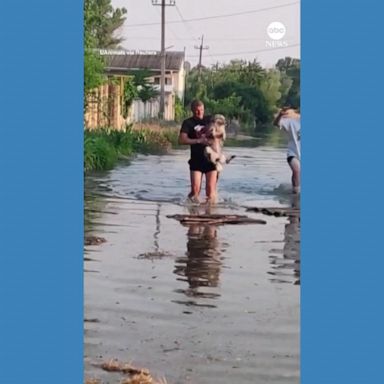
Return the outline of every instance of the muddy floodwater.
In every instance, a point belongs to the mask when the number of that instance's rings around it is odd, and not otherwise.
[[[244,224],[212,226],[197,225],[185,226],[166,215],[205,213],[207,208],[186,206],[185,199],[189,189],[188,150],[177,150],[167,156],[139,156],[130,163],[121,163],[112,171],[88,175],[85,181],[85,235],[101,238],[103,242],[85,247],[84,276],[84,334],[85,377],[97,378],[103,383],[119,383],[123,377],[120,373],[106,372],[96,365],[114,358],[138,367],[148,368],[154,377],[165,377],[168,384],[299,383],[300,333],[300,225],[298,217],[275,217],[246,211],[246,207],[297,207],[299,202],[290,195],[290,176],[283,149],[267,147],[226,149],[237,157],[224,170],[219,181],[219,204],[208,212],[237,214],[265,220],[266,224]]]

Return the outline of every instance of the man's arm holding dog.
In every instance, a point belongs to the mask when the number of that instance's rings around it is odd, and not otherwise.
[[[209,144],[209,141],[204,134],[202,137],[194,139],[193,138],[189,138],[187,133],[183,132],[180,132],[178,140],[178,143],[181,145],[187,145],[202,144],[206,145]]]

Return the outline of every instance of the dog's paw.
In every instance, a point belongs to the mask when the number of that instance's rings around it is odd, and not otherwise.
[[[211,147],[207,146],[205,149],[205,151],[207,155],[211,155],[213,153],[213,149]]]

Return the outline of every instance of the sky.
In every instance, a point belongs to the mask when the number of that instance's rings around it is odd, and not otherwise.
[[[300,1],[290,0],[175,0],[175,5],[166,7],[165,47],[172,51],[186,51],[186,59],[193,67],[199,62],[199,49],[194,48],[201,45],[201,38],[204,34],[203,46],[208,48],[202,51],[202,64],[207,67],[217,63],[226,63],[234,59],[243,59],[249,61],[257,60],[263,67],[273,67],[279,58],[289,56],[300,59]],[[126,20],[123,27],[118,31],[118,35],[123,37],[122,47],[128,50],[143,50],[158,51],[161,47],[161,7],[152,5],[152,0],[111,0],[113,8],[123,7],[127,9]],[[268,34],[268,29],[274,26],[279,29],[269,30],[273,34]],[[274,21],[281,24],[270,26]]]

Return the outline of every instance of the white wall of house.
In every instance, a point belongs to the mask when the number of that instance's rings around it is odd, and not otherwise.
[[[159,100],[155,99],[156,100],[149,101],[145,103],[143,101],[139,100],[134,100],[131,107],[132,114],[131,117],[133,121],[141,121],[145,119],[156,118],[158,117],[160,106]]]
[[[172,77],[173,89],[175,93],[180,99],[180,100],[184,100],[185,86],[185,74],[184,65],[182,65],[179,71],[175,71],[172,75]]]
[[[160,102],[159,98],[152,100],[145,103],[138,99],[133,101],[130,112],[129,121],[132,122],[137,122],[153,118],[158,118],[159,114],[160,106]],[[174,120],[175,116],[174,101],[174,95],[171,93],[166,93],[165,98],[165,120]]]

